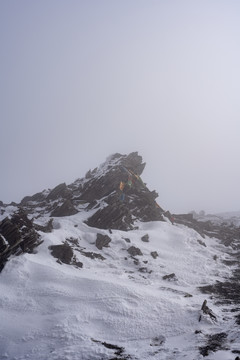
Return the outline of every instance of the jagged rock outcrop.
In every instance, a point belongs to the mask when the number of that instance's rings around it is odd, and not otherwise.
[[[66,183],[62,183],[57,186],[52,190],[51,190],[46,199],[47,200],[56,200],[58,198],[66,198],[70,197],[71,193],[71,192],[67,187]]]
[[[2,220],[0,224],[0,272],[9,257],[14,254],[18,255],[24,252],[32,252],[34,248],[40,244],[39,235],[34,228],[33,222],[28,218],[25,212],[20,209],[18,212],[17,212],[10,218],[7,217]]]
[[[2,267],[10,255],[14,253],[18,254],[27,251],[31,251],[38,244],[40,235],[38,233],[51,231],[53,228],[52,217],[72,216],[80,211],[92,211],[85,223],[89,226],[107,230],[116,229],[127,231],[136,228],[136,221],[147,221],[164,220],[162,215],[165,211],[156,203],[157,193],[149,190],[140,177],[146,165],[142,160],[142,158],[136,151],[127,155],[122,155],[118,153],[111,156],[101,165],[93,170],[89,170],[84,178],[78,179],[71,184],[61,183],[51,190],[44,190],[33,195],[24,197],[20,204],[10,204],[18,209],[14,214],[3,219],[0,225],[0,263]],[[95,245],[100,249],[105,246],[108,246],[109,242],[105,239],[106,244],[98,237]],[[44,215],[46,225],[35,220]],[[1,216],[5,211],[5,205],[1,204]],[[148,241],[148,237],[143,237],[142,241]],[[49,220],[46,224],[46,216]]]
[[[145,165],[142,161],[142,157],[136,153],[132,153],[126,156],[115,154],[109,162],[104,176],[100,176],[100,178],[94,177],[87,185],[83,187],[81,198],[87,201],[91,201],[103,198],[105,206],[100,208],[94,215],[87,220],[87,225],[103,229],[111,229],[130,230],[134,228],[134,221],[137,219],[143,221],[152,221],[163,220],[162,215],[163,211],[160,206],[155,202],[158,195],[155,191],[150,191],[140,177]],[[92,187],[95,190],[91,191]],[[94,201],[93,206],[96,205]]]
[[[129,250],[127,250],[130,255],[134,257],[137,256],[141,256],[143,255],[141,250],[138,248],[134,246],[132,246],[127,249]]]
[[[55,258],[56,258],[58,263],[62,264],[62,263],[70,265],[73,265],[79,268],[83,268],[83,264],[75,259],[72,247],[66,242],[64,243],[59,245],[55,245],[49,246],[49,250],[51,251],[51,255]]]
[[[66,200],[61,206],[58,206],[52,211],[51,216],[54,217],[61,217],[74,215],[78,212],[70,200]]]
[[[103,247],[108,247],[110,242],[111,242],[111,238],[107,235],[103,235],[99,233],[97,235],[96,243],[96,247],[100,250],[102,250]]]
[[[102,229],[112,229],[129,230],[134,228],[134,224],[135,220],[148,221],[163,220],[161,207],[156,203],[157,193],[149,190],[140,177],[145,167],[145,163],[142,162],[142,158],[136,151],[127,155],[122,155],[117,153],[111,156],[101,165],[93,170],[89,170],[84,178],[78,179],[73,183],[69,185],[62,183],[51,190],[45,190],[32,196],[25,196],[21,202],[21,206],[27,214],[34,214],[36,207],[40,215],[49,214],[54,217],[75,215],[82,208],[89,210],[96,209],[96,212],[85,222],[90,226]],[[120,183],[125,187],[120,189]]]

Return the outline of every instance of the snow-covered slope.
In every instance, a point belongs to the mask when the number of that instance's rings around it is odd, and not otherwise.
[[[206,296],[199,291],[198,287],[230,276],[230,269],[220,261],[226,257],[223,246],[215,239],[204,238],[205,247],[200,243],[201,237],[197,232],[182,225],[173,225],[167,222],[158,222],[138,223],[139,229],[127,232],[116,230],[109,231],[88,227],[84,222],[87,214],[83,212],[72,216],[54,219],[54,230],[50,233],[40,233],[44,241],[37,249],[37,253],[23,255],[11,258],[1,273],[0,294],[0,359],[70,360],[107,359],[201,359],[199,349],[207,333],[218,333],[232,328],[234,322],[225,319],[221,308],[211,307],[216,314],[218,321],[214,323],[207,315],[199,323],[199,315],[202,304]],[[82,268],[58,262],[50,253],[49,246],[62,244],[67,239],[74,240],[74,252],[76,259],[84,264]],[[110,245],[99,250],[96,245],[97,232],[111,237]],[[106,260],[92,259],[83,255],[79,250],[101,254]],[[229,351],[217,351],[218,357],[208,356],[209,359],[231,359]],[[142,255],[131,256],[127,250],[132,246],[141,250]],[[147,233],[149,238],[147,243],[141,239]],[[236,348],[240,344],[235,341],[232,346]],[[208,297],[208,305],[212,304],[212,300]],[[39,223],[45,219],[38,218]]]
[[[171,215],[169,211],[164,211],[156,201],[157,193],[149,190],[140,177],[145,166],[137,152],[128,155],[114,154],[98,168],[88,172],[85,177],[69,185],[62,183],[55,187],[25,198],[18,204],[7,205],[0,202],[0,359],[23,360],[151,360],[197,360],[203,357],[210,360],[234,360],[235,355],[240,354],[239,326],[240,322],[239,299],[239,258],[240,222],[237,216],[234,222],[214,216],[195,219],[192,214]]]

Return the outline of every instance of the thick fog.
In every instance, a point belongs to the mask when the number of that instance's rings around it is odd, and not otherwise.
[[[158,202],[164,209],[179,213],[193,210],[211,212],[240,210],[240,168],[239,164],[240,144],[240,2],[236,0],[198,0],[194,1],[128,0],[115,1],[109,0],[44,0],[38,1],[13,0],[0,2],[0,41],[1,45],[0,78],[0,145],[1,161],[0,200],[7,203],[13,201],[19,202],[23,197],[55,186],[62,182],[69,184],[103,162],[108,155],[117,152],[124,154],[137,150],[147,164],[142,178],[151,190],[156,190],[159,195]]]

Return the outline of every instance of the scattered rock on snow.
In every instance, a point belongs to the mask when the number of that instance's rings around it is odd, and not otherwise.
[[[93,252],[86,252],[82,250],[80,250],[80,251],[82,255],[91,259],[96,259],[105,260],[105,258],[100,254]]]
[[[108,247],[110,242],[111,242],[111,238],[107,235],[103,235],[99,233],[97,235],[96,243],[96,247],[100,250],[102,250],[103,247]]]
[[[158,251],[153,251],[152,253],[151,251],[151,256],[155,259],[159,256],[157,252]]]
[[[176,277],[175,273],[171,273],[171,274],[163,276],[162,279],[164,280],[173,281],[177,281],[177,277]]]
[[[143,255],[140,249],[134,246],[130,246],[132,247],[128,248],[128,250],[127,250],[130,255],[132,256]]]
[[[49,250],[51,250],[51,255],[59,260],[63,263],[67,264],[71,264],[71,261],[73,257],[73,251],[71,247],[66,243],[65,243],[61,245],[55,245],[49,246]]]
[[[162,335],[158,335],[160,336],[157,336],[151,339],[150,347],[151,346],[159,346],[163,345],[166,341],[166,338]]]
[[[141,240],[144,242],[149,242],[149,235],[147,234],[143,236],[142,235]]]

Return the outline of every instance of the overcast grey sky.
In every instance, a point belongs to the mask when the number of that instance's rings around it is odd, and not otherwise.
[[[239,164],[240,144],[240,2],[236,0],[144,0],[40,0],[1,0],[0,5],[0,125],[0,146],[1,162],[0,199],[5,202],[20,201],[23,197],[55,186],[61,182],[70,183],[104,161],[107,156],[116,152],[125,154],[137,150],[147,164],[142,177],[151,190],[155,189],[159,194],[158,202],[165,209],[175,212],[185,212],[204,209],[208,212],[240,210],[240,168]]]

